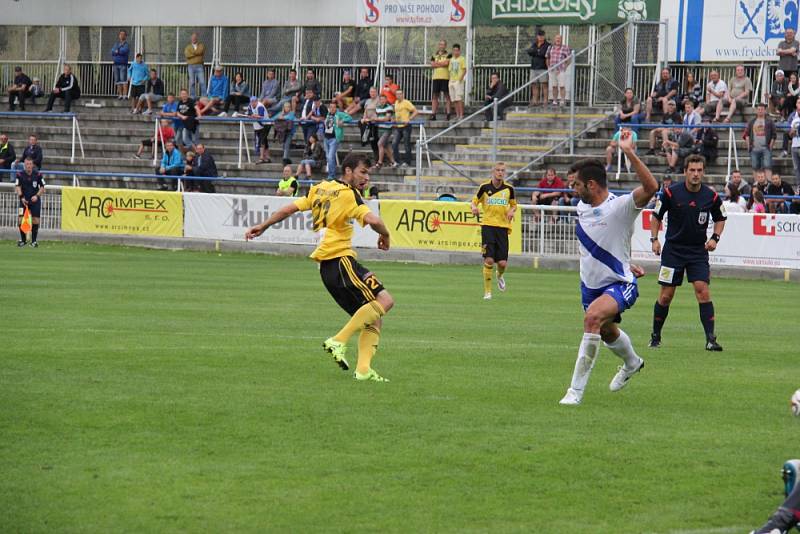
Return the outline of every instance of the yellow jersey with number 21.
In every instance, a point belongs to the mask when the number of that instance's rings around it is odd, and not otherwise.
[[[371,212],[364,202],[359,192],[343,182],[337,181],[323,181],[311,187],[307,196],[294,201],[295,206],[301,211],[311,210],[313,219],[313,229],[318,232],[325,231],[322,240],[310,256],[314,260],[321,261],[344,256],[357,257],[352,247],[353,220],[357,221],[362,227],[365,225],[364,218]]]

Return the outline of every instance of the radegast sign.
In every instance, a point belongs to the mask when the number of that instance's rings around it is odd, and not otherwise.
[[[660,9],[660,0],[474,0],[472,24],[475,26],[486,25],[593,24],[620,23],[627,21],[658,20]]]

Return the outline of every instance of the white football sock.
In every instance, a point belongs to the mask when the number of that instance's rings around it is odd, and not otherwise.
[[[585,388],[599,352],[601,338],[600,334],[584,333],[576,361],[571,384],[571,388],[581,394]]]
[[[629,337],[624,331],[620,330],[620,335],[613,343],[604,343],[611,351],[624,360],[626,368],[633,369],[638,363],[641,358],[636,353]]]

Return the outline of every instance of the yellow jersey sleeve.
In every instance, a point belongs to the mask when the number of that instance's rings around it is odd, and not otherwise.
[[[315,191],[316,186],[313,186],[308,192],[307,196],[298,198],[293,201],[294,205],[301,211],[309,211],[312,207],[312,198],[311,198]]]
[[[476,205],[477,206],[483,203],[484,198],[485,194],[485,184],[481,185],[473,198],[472,203]]]

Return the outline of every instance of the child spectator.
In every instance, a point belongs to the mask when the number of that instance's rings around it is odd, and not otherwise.
[[[322,163],[325,159],[325,154],[322,145],[318,140],[316,134],[312,133],[309,137],[300,163],[297,168],[296,173],[298,177],[304,174],[309,178],[312,176],[312,170],[322,167]]]
[[[160,119],[161,135],[162,140],[156,137],[143,139],[140,144],[136,154],[134,154],[135,159],[140,159],[145,148],[152,148],[154,143],[161,143],[163,138],[164,146],[168,142],[174,142],[175,134],[174,130],[170,125],[170,121],[166,119]]]
[[[764,201],[764,196],[760,189],[755,189],[752,194],[748,203],[748,212],[753,213],[765,213],[766,209]]]

